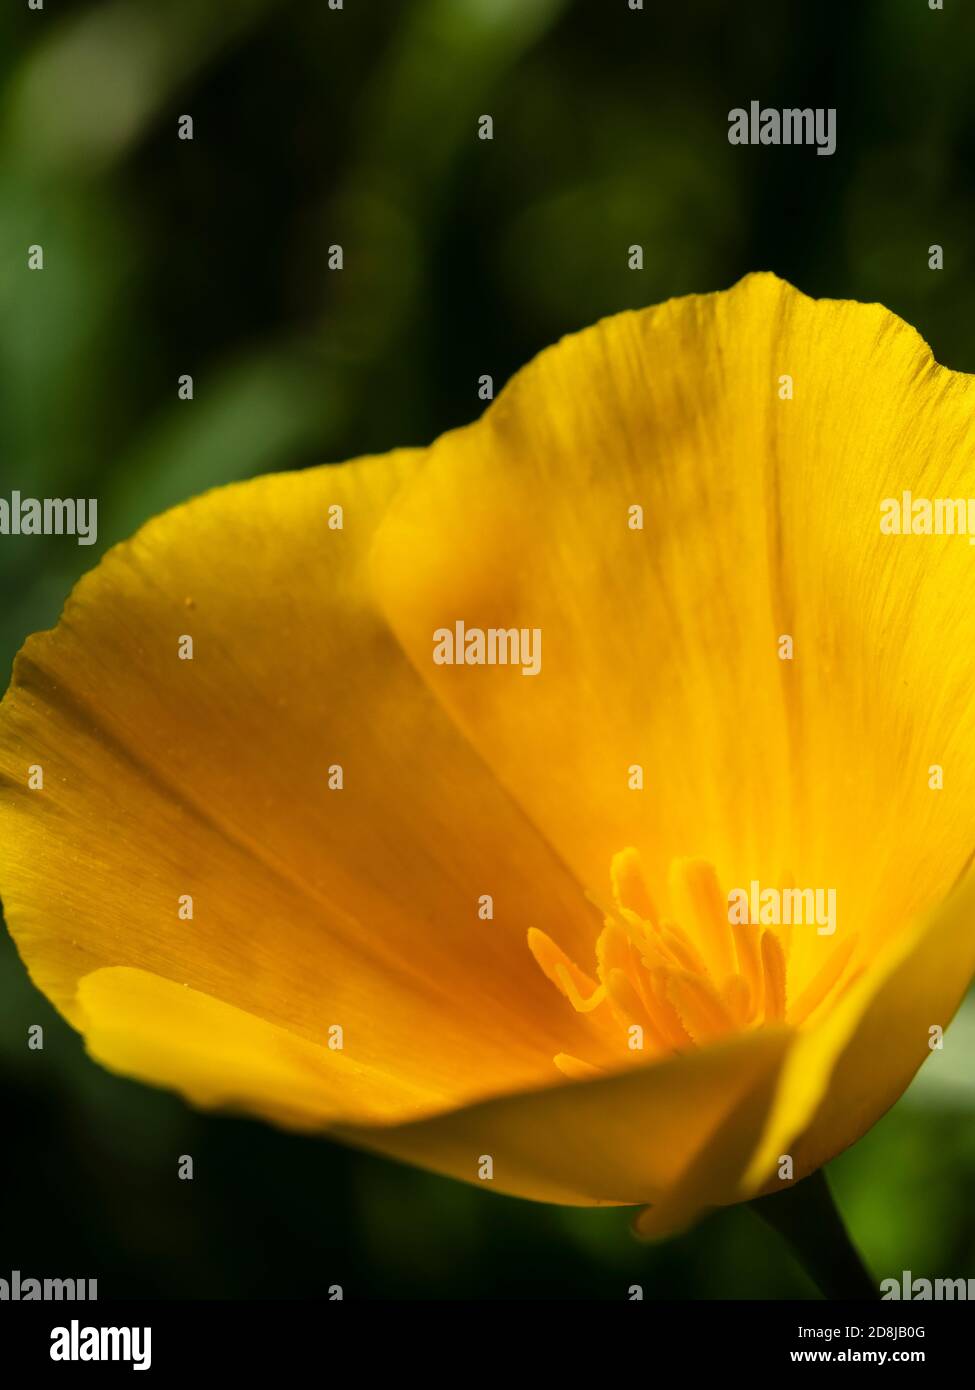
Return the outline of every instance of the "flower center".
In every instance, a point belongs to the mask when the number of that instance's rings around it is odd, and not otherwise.
[[[579,1079],[618,1065],[686,1050],[741,1031],[783,1023],[798,1027],[808,1024],[830,998],[847,989],[859,973],[850,969],[856,938],[828,939],[824,961],[801,989],[792,990],[789,963],[792,934],[803,927],[768,927],[735,919],[712,864],[702,860],[675,860],[670,871],[671,916],[660,918],[650,897],[636,850],[625,849],[613,857],[611,872],[615,912],[607,918],[596,943],[596,980],[585,973],[545,933],[533,928],[528,933],[528,945],[542,971],[571,1004],[584,1026],[586,1057],[560,1052],[553,1061],[566,1075]]]

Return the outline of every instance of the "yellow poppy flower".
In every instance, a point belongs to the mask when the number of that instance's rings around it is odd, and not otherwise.
[[[975,556],[960,535],[889,535],[880,526],[885,499],[964,496],[973,489],[975,383],[937,365],[917,333],[881,307],[810,299],[764,273],[733,288],[611,318],[539,355],[476,423],[429,447],[225,487],[155,519],[80,582],[57,628],[26,642],[0,716],[0,885],[8,922],[32,977],[108,1068],[177,1090],[198,1106],[231,1106],[529,1198],[569,1204],[640,1204],[645,1235],[677,1231],[707,1207],[748,1199],[811,1173],[865,1132],[900,1095],[957,1007],[975,968],[970,810],[974,796]],[[807,909],[803,920],[774,912],[775,901]]]

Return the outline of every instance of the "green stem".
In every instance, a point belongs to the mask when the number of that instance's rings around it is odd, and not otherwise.
[[[879,1290],[850,1239],[832,1196],[823,1171],[819,1170],[814,1175],[778,1193],[753,1200],[748,1206],[786,1241],[804,1269],[827,1299],[879,1300]]]

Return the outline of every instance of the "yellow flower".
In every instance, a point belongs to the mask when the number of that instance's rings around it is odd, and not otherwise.
[[[864,1133],[900,1095],[957,1007],[975,967],[970,809],[975,799],[975,556],[963,536],[884,534],[884,500],[975,492],[975,384],[937,365],[917,333],[879,306],[808,299],[770,275],[754,275],[726,293],[690,297],[608,320],[539,355],[477,423],[419,449],[224,488],[157,518],[81,581],[56,629],[25,644],[0,719],[0,884],[8,921],[33,978],[107,1067],[177,1090],[199,1106],[232,1106],[455,1175],[540,1201],[647,1205],[638,1222],[647,1235],[680,1229],[704,1208],[766,1193],[817,1168]],[[833,929],[809,906],[834,896]],[[791,926],[769,902],[807,909]]]

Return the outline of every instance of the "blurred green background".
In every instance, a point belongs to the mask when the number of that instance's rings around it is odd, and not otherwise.
[[[728,4],[726,0],[648,0],[642,14],[618,0],[350,0],[336,13],[322,0],[46,0],[42,12],[14,0],[0,14],[0,494],[99,497],[99,547],[85,550],[68,537],[1,540],[0,649],[3,677],[26,634],[54,623],[71,584],[101,553],[157,511],[220,482],[428,440],[478,414],[477,377],[491,372],[497,387],[538,349],[604,315],[678,294],[724,288],[750,269],[771,268],[811,294],[881,301],[919,328],[943,364],[975,371],[975,80],[975,7],[952,0],[937,14],[922,0]],[[745,1210],[726,1211],[662,1248],[637,1245],[625,1211],[579,1212],[522,1203],[242,1120],[198,1115],[173,1098],[109,1076],[87,1061],[79,1041],[32,988],[5,933],[0,944],[0,1271],[99,1278],[102,1296],[264,1297],[318,1295],[339,1282],[349,1297],[620,1299],[634,1281],[651,1297],[812,1297],[812,1287],[771,1234]],[[970,1003],[896,1110],[830,1170],[843,1212],[877,1275],[975,1276],[975,1011]],[[769,106],[836,106],[838,152],[730,147],[726,113],[754,98]],[[195,1181],[177,1182],[175,1154],[195,1156]],[[44,273],[26,270],[27,246],[44,245]],[[26,1030],[44,1024],[45,1051],[27,1051]],[[494,116],[494,142],[475,139],[480,114]],[[327,247],[344,245],[345,270],[327,270]],[[644,245],[645,269],[628,270],[627,247]],[[194,376],[194,401],[176,398],[180,374]],[[930,244],[944,245],[945,269],[928,270]],[[181,114],[195,121],[193,142],[176,138]]]

